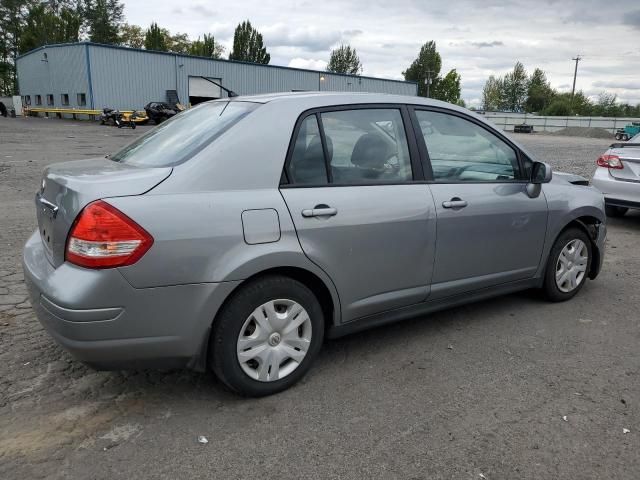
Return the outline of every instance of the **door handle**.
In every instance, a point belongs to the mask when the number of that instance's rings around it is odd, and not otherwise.
[[[337,209],[326,206],[321,206],[319,205],[312,209],[306,209],[302,210],[302,216],[306,218],[317,217],[326,217],[335,216],[337,213]]]
[[[453,209],[457,209],[466,207],[468,204],[467,202],[457,197],[453,197],[450,201],[444,201],[442,204],[443,208]]]

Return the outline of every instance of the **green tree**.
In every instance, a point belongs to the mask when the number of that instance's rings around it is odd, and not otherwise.
[[[247,20],[238,25],[235,30],[232,52],[230,52],[229,59],[234,60],[250,62],[261,64],[268,64],[270,61],[270,55],[263,44],[263,37],[257,30],[253,28],[249,20]]]
[[[160,28],[154,21],[150,26],[145,35],[144,45],[145,49],[149,50],[160,51],[168,51],[167,39],[168,35],[168,31]]]
[[[451,69],[443,78],[439,79],[435,86],[434,90],[433,97],[443,101],[456,104],[460,101],[461,91],[461,76],[457,73],[456,69]]]
[[[525,104],[525,110],[528,112],[541,112],[549,105],[555,96],[555,92],[548,81],[544,72],[540,69],[536,68],[530,78],[528,83],[527,94],[527,98]]]
[[[28,13],[30,8],[35,4],[35,0],[0,0],[0,95],[12,95],[17,93],[17,82],[15,64],[15,60],[19,53],[19,48],[23,30]]]
[[[224,52],[224,47],[221,45],[215,42],[214,36],[205,34],[203,40],[200,40],[200,37],[196,40],[192,42],[189,51],[190,55],[213,58],[220,58]]]
[[[116,0],[85,0],[84,15],[89,32],[89,40],[93,42],[107,44],[119,44],[119,37],[120,25],[123,21],[123,4]]]
[[[504,98],[507,109],[514,112],[524,111],[525,102],[527,97],[528,83],[528,79],[526,70],[521,62],[516,62],[513,71],[507,74],[504,78],[503,83],[504,81],[503,89],[505,98]]]
[[[355,48],[351,48],[349,45],[341,45],[336,49],[332,50],[326,70],[330,72],[355,75],[360,73],[363,69]]]
[[[186,33],[178,33],[170,36],[167,31],[166,42],[169,51],[176,53],[184,54],[188,54],[191,46],[191,41]]]
[[[421,48],[417,58],[412,63],[403,73],[405,80],[410,81],[417,82],[418,86],[418,96],[427,97],[427,81],[431,82],[429,90],[432,97],[431,92],[437,91],[437,85],[442,65],[442,60],[440,55],[437,51],[435,41],[427,41]]]
[[[36,3],[29,9],[22,32],[19,49],[21,53],[27,52],[43,45],[59,43],[78,42],[82,20],[81,13],[71,5],[65,4],[54,5],[51,3]]]
[[[136,48],[140,49],[144,47],[145,37],[145,31],[139,26],[125,23],[120,26],[119,38],[121,45],[126,46],[132,48]]]
[[[502,109],[503,103],[503,83],[501,79],[491,75],[485,83],[482,95],[482,106],[485,111],[494,111]]]
[[[555,98],[550,104],[543,112],[544,115],[555,116],[567,116],[571,114],[571,103],[569,99],[562,97],[558,98]]]

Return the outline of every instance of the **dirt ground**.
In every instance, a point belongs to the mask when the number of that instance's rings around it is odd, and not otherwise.
[[[111,153],[147,129],[124,130],[60,119],[0,119],[0,479],[229,478],[532,479],[639,479],[640,467],[640,213],[610,221],[604,269],[573,301],[560,304],[548,304],[535,292],[525,292],[451,310],[327,342],[316,365],[300,384],[282,394],[262,399],[241,399],[227,392],[211,375],[177,371],[96,372],[82,365],[55,344],[38,323],[27,300],[20,263],[22,245],[36,226],[33,199],[43,167],[54,162]],[[611,140],[518,134],[517,138],[538,158],[550,162],[555,169],[591,176],[596,158]],[[199,434],[207,437],[208,444],[198,443]]]

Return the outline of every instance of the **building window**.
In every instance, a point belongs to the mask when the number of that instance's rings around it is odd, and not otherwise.
[[[62,94],[61,97],[61,101],[62,105],[67,106],[69,105],[69,95],[67,94]]]
[[[86,106],[86,94],[84,93],[78,93],[77,96],[77,102],[78,106]]]
[[[30,95],[25,95],[23,98],[23,103],[28,106],[31,105],[31,99]]]
[[[53,94],[47,94],[47,105],[49,106],[53,106],[54,104],[54,98]]]
[[[42,105],[42,99],[41,95],[36,95],[35,98],[36,105],[38,106]]]

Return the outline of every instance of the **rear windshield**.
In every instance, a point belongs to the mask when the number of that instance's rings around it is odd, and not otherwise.
[[[138,166],[155,167],[163,167],[176,165],[188,159],[197,153],[245,116],[260,105],[255,103],[236,101],[204,103],[181,113],[148,132],[109,158],[114,161]]]

